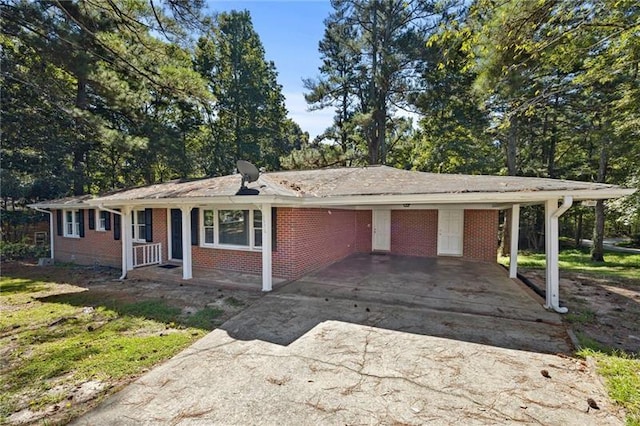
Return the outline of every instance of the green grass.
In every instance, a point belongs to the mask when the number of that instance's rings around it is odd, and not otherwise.
[[[103,300],[100,296],[84,292],[50,295],[55,292],[57,284],[23,279],[0,278],[0,356],[4,363],[0,372],[0,425],[13,412],[27,407],[36,410],[57,402],[63,405],[68,393],[59,389],[70,389],[88,380],[98,380],[111,385],[138,375],[159,362],[171,357],[213,328],[222,311],[206,308],[186,317],[181,315],[181,309],[168,305],[164,300],[148,300],[132,302],[113,300]]]
[[[640,426],[640,359],[624,352],[606,351],[599,348],[592,348],[587,346],[579,351],[578,355],[585,357],[591,356],[596,360],[598,368],[598,373],[604,377],[609,395],[614,401],[624,407],[627,411],[626,426]]]
[[[636,280],[640,280],[640,254],[629,253],[609,252],[605,252],[605,263],[591,262],[589,251],[585,249],[570,249],[568,250],[562,250],[559,254],[559,266],[561,270],[575,272],[592,274],[598,276],[608,276]],[[518,258],[518,266],[525,268],[543,269],[545,266],[545,253],[519,253]],[[508,267],[509,262],[509,257],[500,257],[498,261]]]

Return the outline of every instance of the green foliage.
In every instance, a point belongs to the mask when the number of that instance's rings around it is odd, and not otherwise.
[[[640,283],[640,254],[629,253],[609,252],[605,252],[605,262],[591,262],[589,250],[585,249],[560,250],[559,259],[559,265],[561,270],[604,276],[610,276],[630,279],[629,283]],[[520,253],[518,256],[518,266],[526,268],[544,268],[546,264],[544,253]],[[508,257],[500,257],[499,262],[508,266]]]
[[[327,20],[324,36],[319,45],[323,63],[319,70],[321,74],[320,79],[305,79],[305,87],[310,91],[304,96],[312,109],[334,107],[336,113],[333,126],[320,135],[318,143],[323,141],[339,145],[343,155],[337,159],[343,165],[363,162],[367,164],[386,164],[392,151],[405,147],[406,139],[402,121],[394,118],[396,110],[409,104],[409,94],[420,87],[420,82],[415,78],[422,64],[419,47],[426,42],[426,34],[434,28],[440,10],[435,1],[381,1],[341,0],[332,2],[334,10]],[[398,162],[399,153],[390,163],[407,163],[406,159]],[[395,138],[402,134],[402,142]]]
[[[208,175],[228,174],[234,171],[236,159],[244,159],[272,170],[278,170],[280,157],[289,153],[295,141],[290,139],[290,133],[301,132],[287,117],[281,86],[277,83],[275,65],[265,60],[265,52],[258,35],[254,30],[249,12],[232,12],[218,14],[209,33],[198,40],[195,56],[195,68],[207,81],[215,100],[206,106],[207,117],[204,124],[209,135],[202,145],[202,167]]]
[[[170,357],[215,327],[214,319],[222,313],[217,309],[205,308],[188,317],[181,316],[180,310],[161,300],[138,301],[133,303],[120,300],[104,300],[104,296],[87,292],[47,295],[56,292],[56,283],[25,279],[2,277],[0,281],[0,301],[4,314],[0,316],[0,346],[7,349],[5,366],[0,374],[0,422],[16,410],[28,407],[35,410],[60,402],[69,395],[66,391],[88,380],[96,380],[109,385],[142,373],[152,366]],[[56,393],[51,391],[55,388],[64,389]]]
[[[4,260],[15,260],[36,259],[49,256],[49,252],[48,247],[34,245],[24,241],[22,242],[11,242],[4,240],[0,240],[0,257]]]
[[[640,359],[636,356],[622,352],[610,351],[608,352],[588,347],[580,350],[578,354],[583,357],[592,357],[596,360],[598,368],[598,373],[604,377],[609,395],[615,402],[624,407],[627,412],[626,424],[630,426],[635,426],[640,425]]]

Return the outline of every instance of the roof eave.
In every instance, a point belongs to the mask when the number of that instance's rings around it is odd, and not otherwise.
[[[53,203],[42,203],[28,204],[29,208],[50,208],[54,209],[65,208],[119,207],[127,207],[184,206],[189,205],[194,207],[215,204],[279,204],[303,206],[347,206],[358,205],[413,204],[453,204],[476,203],[520,203],[537,204],[549,199],[559,199],[565,196],[572,196],[575,201],[617,198],[633,194],[637,189],[620,187],[592,190],[571,190],[503,192],[470,192],[427,194],[352,195],[321,197],[301,197],[277,195],[238,195],[206,197],[157,198],[151,199],[106,199],[96,198],[80,203],[57,204]]]
[[[637,190],[625,188],[608,188],[604,190],[570,190],[546,191],[498,192],[450,193],[428,194],[399,194],[377,195],[338,196],[319,198],[296,198],[298,204],[305,206],[332,206],[365,204],[369,205],[400,204],[408,203],[415,204],[453,204],[476,203],[526,203],[533,204],[542,203],[549,199],[559,199],[565,196],[572,196],[575,201],[617,198],[632,194]],[[294,201],[289,198],[289,202]]]

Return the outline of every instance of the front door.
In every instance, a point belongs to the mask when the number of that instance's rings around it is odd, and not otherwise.
[[[372,210],[372,220],[373,224],[372,229],[372,251],[390,251],[390,234],[391,210]]]
[[[437,255],[462,256],[463,252],[463,238],[464,210],[438,210],[438,240]]]
[[[171,227],[171,255],[172,259],[183,259],[182,234],[182,213],[180,209],[171,209],[170,217]]]

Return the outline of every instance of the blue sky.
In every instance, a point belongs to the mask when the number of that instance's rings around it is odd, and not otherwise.
[[[302,78],[316,77],[319,73],[318,68],[321,63],[318,50],[318,44],[324,33],[324,19],[328,16],[332,9],[328,0],[275,1],[271,0],[231,1],[208,0],[207,12],[211,13],[235,10],[248,10],[251,15],[254,28],[259,35],[265,49],[266,59],[274,62],[278,73],[278,82],[282,85],[290,118],[299,124],[303,131],[309,132],[312,139],[332,123],[333,112],[331,109],[307,113],[307,105],[303,97],[304,90]]]

